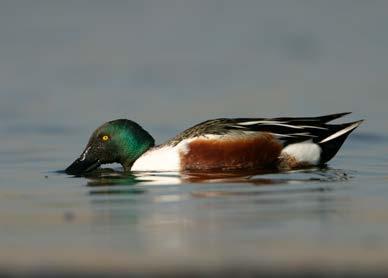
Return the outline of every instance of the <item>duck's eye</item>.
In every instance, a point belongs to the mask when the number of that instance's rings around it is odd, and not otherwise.
[[[101,140],[105,142],[109,140],[111,138],[107,135],[103,135],[101,138]]]

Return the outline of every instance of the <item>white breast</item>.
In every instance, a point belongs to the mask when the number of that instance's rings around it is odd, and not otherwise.
[[[181,169],[180,160],[180,153],[185,150],[186,146],[186,142],[182,142],[175,146],[171,146],[157,147],[150,150],[145,153],[139,158],[135,161],[131,169],[133,171],[178,171]]]

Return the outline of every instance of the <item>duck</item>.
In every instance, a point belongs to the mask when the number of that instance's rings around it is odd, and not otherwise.
[[[104,164],[117,163],[122,165],[124,172],[131,171],[172,171],[176,172],[195,171],[237,171],[261,169],[286,170],[291,170],[324,165],[334,157],[350,133],[358,127],[364,120],[337,124],[328,123],[351,113],[346,112],[315,117],[242,118],[221,118],[204,121],[185,130],[162,144],[156,145],[153,137],[136,122],[126,119],[118,119],[104,123],[93,132],[86,146],[80,156],[64,170],[69,175],[81,175],[92,171]]]

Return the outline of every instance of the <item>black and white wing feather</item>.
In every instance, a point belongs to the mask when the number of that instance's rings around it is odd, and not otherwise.
[[[231,119],[223,118],[205,121],[190,128],[181,133],[166,143],[169,145],[175,145],[185,139],[199,137],[208,135],[235,136],[250,136],[261,132],[270,133],[277,138],[285,147],[289,145],[307,141],[319,145],[322,150],[322,162],[327,161],[333,157],[339,149],[344,141],[351,132],[363,122],[361,121],[339,124],[327,124],[331,121],[349,114],[348,112],[315,117],[302,117],[256,118],[237,118]]]

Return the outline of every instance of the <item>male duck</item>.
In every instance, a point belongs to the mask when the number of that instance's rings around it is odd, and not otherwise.
[[[125,171],[145,171],[230,170],[275,169],[285,170],[325,164],[335,155],[349,134],[361,124],[362,120],[350,123],[336,124],[327,123],[350,113],[340,113],[318,117],[293,118],[289,117],[275,118],[241,118],[229,119],[223,118],[206,121],[189,128],[163,144],[155,146],[153,137],[138,124],[130,120],[122,119],[107,122],[95,130],[81,156],[72,163],[65,171],[69,174],[79,175],[93,170],[103,164],[118,162],[123,166]]]

